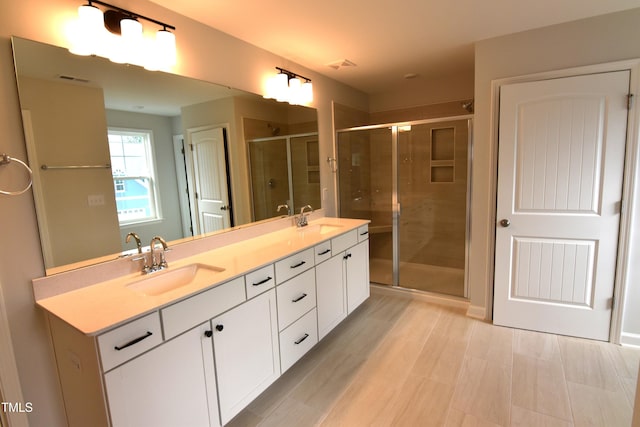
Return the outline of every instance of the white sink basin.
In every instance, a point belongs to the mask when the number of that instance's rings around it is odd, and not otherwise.
[[[186,266],[173,269],[170,267],[165,270],[151,273],[144,278],[129,284],[125,286],[140,294],[148,296],[156,296],[184,286],[197,283],[205,285],[213,283],[217,274],[226,270],[223,268],[201,264],[191,264]]]
[[[332,224],[326,224],[315,224],[302,227],[298,228],[298,232],[302,233],[317,234],[323,235],[333,231],[335,231],[343,227],[342,225]]]

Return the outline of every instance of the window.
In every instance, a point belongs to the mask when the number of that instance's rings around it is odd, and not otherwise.
[[[120,224],[128,224],[155,220],[159,218],[158,214],[153,162],[151,147],[151,131],[108,129],[108,135],[109,147],[116,198],[117,212]]]

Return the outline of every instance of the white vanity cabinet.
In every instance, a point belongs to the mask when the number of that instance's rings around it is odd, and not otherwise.
[[[69,426],[224,426],[294,364],[369,296],[368,245],[367,227],[360,222],[357,228],[351,226],[342,233],[329,238],[307,232],[304,245],[290,245],[290,250],[273,257],[266,257],[249,269],[238,269],[223,282],[204,287],[198,292],[168,301],[151,309],[104,326],[94,336],[50,311],[49,322]],[[75,301],[74,307],[86,300],[100,300],[89,298]]]
[[[345,254],[341,253],[316,266],[317,317],[318,319],[318,335],[320,340],[347,316],[347,299],[345,281],[343,274],[344,270],[343,266],[344,262],[343,257]]]
[[[369,248],[368,241],[362,241],[353,247],[346,250],[343,258],[345,261],[345,279],[347,292],[348,314],[352,312],[369,297],[370,293],[369,268]]]
[[[332,257],[316,266],[317,315],[318,319],[318,334],[321,339],[369,297],[370,292],[369,283],[368,228],[364,226],[339,236],[331,240]],[[323,247],[321,252],[326,252]]]
[[[244,303],[212,320],[213,330],[214,351],[217,373],[221,420],[224,425],[230,420],[280,376],[280,371],[277,314],[275,290],[270,290]]]
[[[156,427],[191,426],[220,426],[219,422],[211,330],[211,326],[209,322],[195,328],[108,372],[104,376],[105,387],[112,426],[152,426]]]

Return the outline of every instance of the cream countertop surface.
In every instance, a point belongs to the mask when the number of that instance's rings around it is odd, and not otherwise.
[[[251,238],[238,243],[223,246],[169,263],[169,267],[165,270],[147,275],[137,272],[50,297],[38,300],[36,304],[87,335],[97,335],[111,328],[179,301],[243,275],[249,272],[366,224],[368,220],[337,218],[322,218],[309,222],[309,226],[302,228],[292,227]],[[206,282],[195,280],[191,283],[157,295],[147,295],[134,290],[128,286],[135,282],[170,272],[185,266],[196,264],[222,269]],[[318,228],[321,224],[336,225],[340,227],[328,229],[326,233],[320,234]]]

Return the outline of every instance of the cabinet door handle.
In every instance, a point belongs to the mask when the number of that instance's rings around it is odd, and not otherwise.
[[[268,282],[268,281],[272,280],[272,277],[267,277],[267,278],[259,282],[251,284],[254,286],[258,286]]]
[[[308,295],[305,293],[304,293],[299,297],[297,298],[292,300],[293,304],[294,303],[298,302],[303,299]]]
[[[309,336],[309,334],[305,333],[303,337],[302,337],[298,340],[293,343],[297,345],[298,345],[308,338]]]
[[[293,268],[297,268],[307,263],[305,262],[307,261],[301,261],[301,262],[295,265],[290,266],[290,268],[295,269]]]
[[[370,232],[366,231],[359,234],[362,236],[369,234],[369,233]]]
[[[130,341],[121,346],[114,346],[115,350],[120,351],[126,348],[136,344],[145,339],[151,336],[153,333],[149,331],[144,335]]]
[[[219,324],[215,326],[216,330],[220,332],[221,331],[223,331],[224,327],[224,325],[220,324]]]
[[[350,253],[348,253],[342,257],[344,258],[342,259],[346,260],[351,257],[352,257],[352,254]]]
[[[317,254],[319,255],[324,255],[331,252],[331,250],[329,249],[327,249],[319,253]]]
[[[207,330],[208,331],[205,331],[204,335],[206,336],[204,337],[211,338],[213,334],[214,333],[210,330]]]

